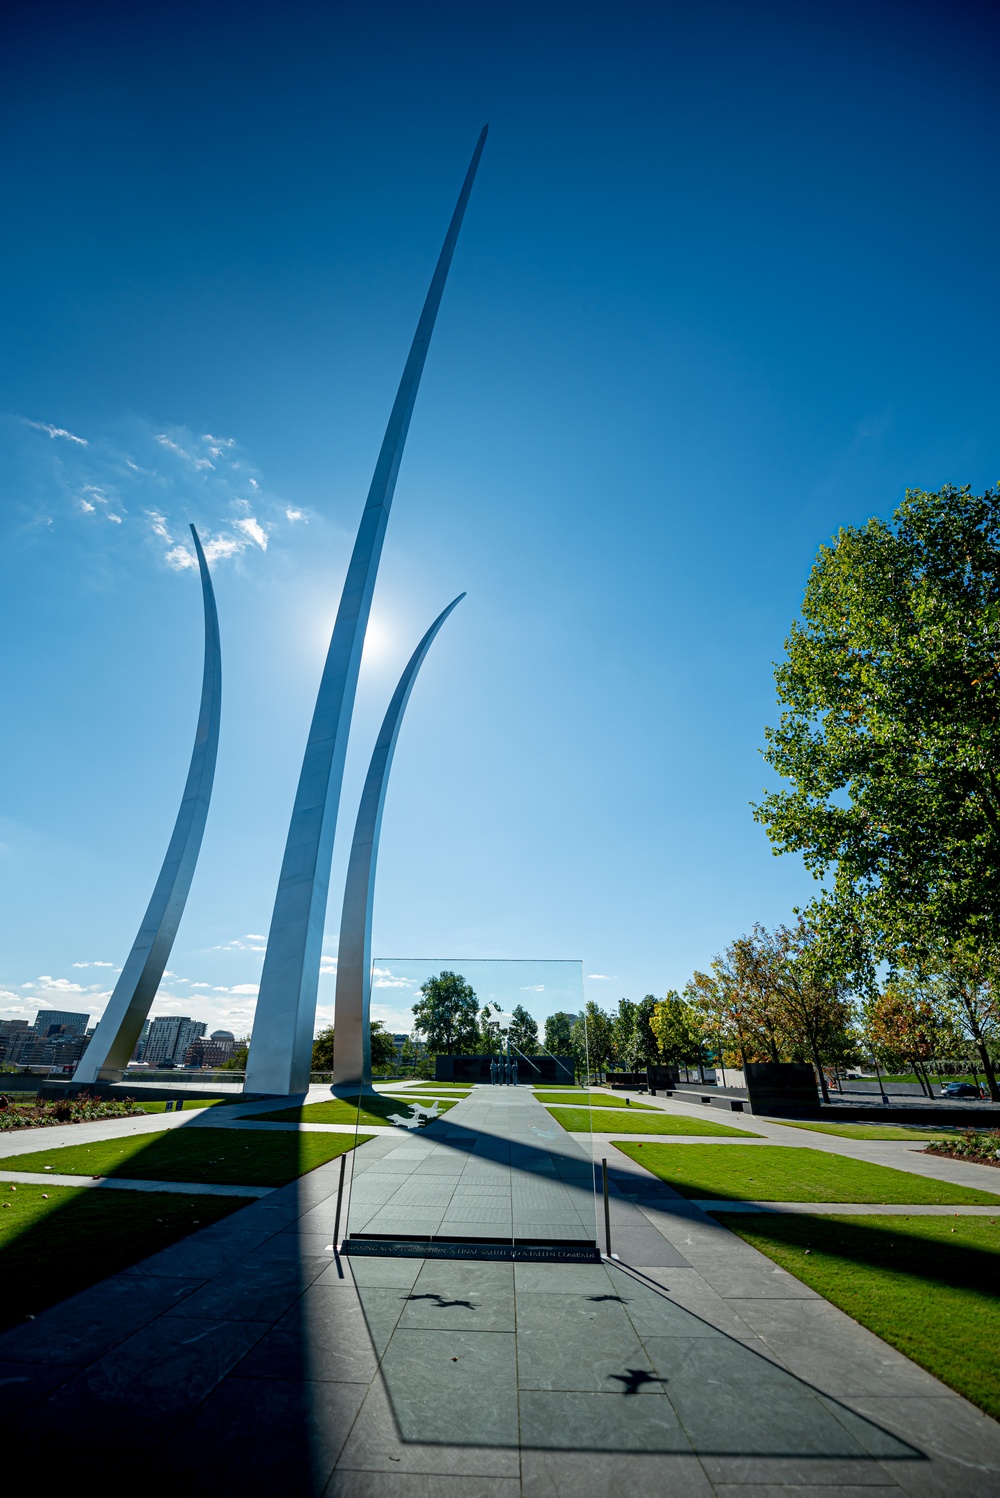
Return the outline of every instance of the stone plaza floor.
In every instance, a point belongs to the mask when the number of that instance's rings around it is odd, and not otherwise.
[[[0,1422],[7,1450],[21,1449],[63,1473],[99,1472],[156,1493],[326,1494],[331,1498],[583,1498],[630,1493],[728,1498],[845,1498],[1000,1493],[1000,1426],[621,1154],[611,1169],[612,1261],[577,1264],[334,1255],[331,1249],[340,1164],[337,1160],[0,1336]],[[420,1133],[383,1132],[358,1151],[347,1231],[479,1236],[540,1232],[554,1239],[604,1227],[579,1168],[591,1171],[580,1140],[570,1141],[528,1095],[480,1090]]]

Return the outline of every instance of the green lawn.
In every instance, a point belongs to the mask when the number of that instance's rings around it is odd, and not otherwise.
[[[731,1136],[747,1138],[761,1137],[749,1131],[733,1128],[710,1119],[670,1114],[657,1110],[646,1112],[597,1109],[576,1109],[559,1107],[546,1109],[568,1132],[631,1133],[670,1135]]]
[[[459,1084],[437,1083],[429,1081],[422,1081],[414,1084],[409,1090],[418,1091],[426,1089],[436,1092],[466,1095],[472,1091],[472,1084]]]
[[[718,1213],[719,1220],[747,1242],[997,1420],[1000,1416],[1000,1301],[995,1293],[1000,1280],[1000,1217],[806,1216],[783,1214],[752,1216]]]
[[[354,1147],[355,1136],[292,1132],[183,1127],[163,1132],[69,1146],[2,1158],[2,1169],[37,1173],[51,1166],[53,1173],[257,1186],[281,1186]]]
[[[359,1116],[356,1100],[332,1098],[326,1101],[247,1116],[259,1121],[331,1123],[354,1125],[359,1122],[362,1127],[386,1126],[391,1115],[412,1116],[411,1102],[419,1102],[423,1107],[433,1106],[434,1098],[398,1094],[379,1098],[366,1097]],[[441,1116],[461,1099],[442,1099],[438,1099],[438,1112]]]
[[[620,1109],[628,1106],[635,1109],[655,1112],[660,1111],[651,1105],[638,1102],[626,1103],[624,1098],[612,1094],[588,1093],[581,1090],[566,1090],[565,1094],[554,1090],[535,1090],[534,1097],[543,1104],[579,1104],[587,1101],[593,1107]]]
[[[188,1199],[183,1194],[102,1190],[21,1184],[13,1192],[7,1183],[0,1185],[0,1283],[4,1284],[0,1305],[0,1329],[6,1328],[73,1294],[247,1205],[250,1198],[200,1196]]]
[[[244,1101],[239,1094],[235,1094],[230,1098],[220,1098],[203,1101],[184,1100],[183,1112],[192,1112],[197,1109],[237,1103]],[[166,1100],[148,1101],[140,1097],[132,1099],[145,1113],[151,1114],[163,1113],[166,1109],[167,1105]]]
[[[783,1126],[862,1140],[916,1141],[928,1143],[943,1139],[956,1139],[961,1137],[961,1131],[931,1126],[923,1127],[903,1127],[886,1124],[822,1123],[792,1122],[783,1119],[770,1119],[766,1121]]]
[[[899,1170],[805,1148],[765,1145],[720,1147],[678,1144],[637,1144],[623,1141],[615,1146],[686,1197],[699,1199],[907,1204],[980,1203],[1000,1207],[1000,1197],[994,1193],[938,1181]]]

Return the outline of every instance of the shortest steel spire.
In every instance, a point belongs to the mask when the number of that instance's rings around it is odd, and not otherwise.
[[[198,534],[191,525],[201,580],[205,623],[205,642],[202,695],[194,746],[185,789],[163,865],[141,925],[102,1018],[74,1074],[74,1084],[120,1080],[133,1053],[165,969],[188,896],[206,824],[215,771],[221,715],[221,651],[217,610],[209,570]]]
[[[401,677],[384,718],[371,759],[359,807],[349,861],[340,929],[335,1005],[335,1032],[333,1093],[352,1096],[372,1091],[370,1038],[371,942],[372,912],[380,831],[388,777],[405,708],[418,672],[442,624],[466,594],[462,592],[434,621],[413,653]]]

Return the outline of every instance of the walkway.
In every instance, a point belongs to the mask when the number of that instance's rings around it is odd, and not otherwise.
[[[139,1475],[145,1491],[354,1498],[598,1498],[634,1492],[664,1498],[863,1498],[878,1487],[887,1497],[1000,1492],[1000,1427],[625,1157],[618,1154],[613,1173],[612,1234],[622,1264],[487,1263],[416,1258],[340,1259],[331,1251],[339,1161],[330,1164],[0,1337],[3,1427],[8,1440],[84,1471],[89,1460]],[[554,1142],[530,1134],[536,1105],[478,1093],[416,1137],[379,1138],[361,1150],[351,1228],[373,1216],[364,1181],[386,1180],[385,1161],[414,1149],[404,1175],[430,1193],[436,1172],[423,1170],[429,1159],[454,1157],[451,1195],[435,1204],[435,1222],[443,1226],[474,1153],[495,1165],[494,1108],[524,1109],[525,1156],[514,1160],[508,1212]],[[399,1221],[395,1192],[374,1208]],[[80,1138],[76,1128],[57,1131],[67,1144]]]

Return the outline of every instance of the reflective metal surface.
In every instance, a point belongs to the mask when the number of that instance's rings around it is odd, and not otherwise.
[[[465,594],[463,593],[444,609],[425,634],[407,664],[386,713],[373,752],[361,798],[350,855],[340,928],[335,1008],[335,1036],[333,1092],[342,1096],[372,1090],[369,1016],[371,979],[371,924],[380,830],[388,778],[403,716],[416,676],[438,631]]]
[[[487,133],[482,129],[434,273],[388,423],[351,558],[313,716],[291,818],[269,932],[246,1074],[246,1091],[285,1095],[301,1093],[308,1088],[319,973],[334,839],[346,752],[363,646],[384,537],[404,445],[440,301]]]
[[[217,611],[209,570],[198,534],[191,525],[201,578],[205,624],[204,669],[200,711],[190,766],[182,800],[163,864],[141,926],[104,1014],[74,1074],[74,1083],[120,1080],[135,1047],[167,963],[187,899],[205,829],[216,766],[221,710],[221,651]]]

